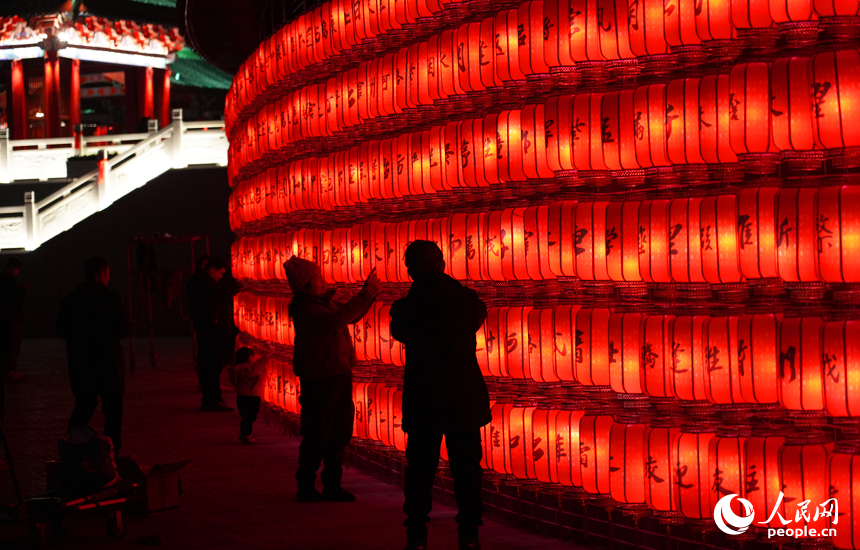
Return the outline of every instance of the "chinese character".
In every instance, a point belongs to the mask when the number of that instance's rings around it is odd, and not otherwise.
[[[672,368],[673,372],[678,373],[685,373],[689,369],[679,369],[680,364],[681,360],[679,355],[687,350],[685,348],[681,348],[681,343],[673,341],[672,348]]]
[[[838,372],[835,372],[837,368],[837,356],[825,353],[822,358],[823,366],[825,372],[825,376],[829,376],[833,381],[834,383],[838,383],[840,375]]]
[[[646,246],[647,244],[647,235],[646,231],[644,227],[640,225],[638,232],[638,253],[642,254],[647,252]]]
[[[780,223],[777,243],[777,247],[781,247],[784,239],[787,249],[790,245],[789,237],[788,233],[794,230],[790,227],[788,218],[787,217]]]
[[[660,356],[652,351],[652,344],[646,342],[642,347],[641,353],[642,357],[642,366],[653,369],[656,364],[656,359]]]
[[[543,39],[548,41],[549,37],[550,28],[554,27],[554,24],[551,23],[551,19],[548,17],[544,17],[543,22]]]
[[[824,98],[826,97],[831,87],[831,82],[826,82],[822,83],[816,82],[812,84],[813,94],[813,100],[816,118],[820,118],[824,117],[824,113],[822,113],[822,107],[825,102]]]
[[[729,93],[730,106],[731,120],[739,120],[738,115],[740,100],[735,99],[735,93]]]
[[[693,483],[685,484],[683,482],[683,477],[687,474],[688,470],[688,466],[681,466],[679,461],[677,462],[676,477],[676,482],[679,487],[683,489],[689,489],[695,486]]]
[[[707,226],[704,228],[700,228],[700,245],[703,250],[712,250],[710,235],[711,226]]]
[[[608,256],[613,248],[612,242],[618,238],[618,235],[614,227],[606,230],[606,237],[605,241],[606,255]]]
[[[463,138],[461,148],[461,155],[463,160],[462,163],[462,167],[465,168],[468,166],[468,160],[470,153],[468,147],[470,142],[464,139]]]
[[[678,255],[678,250],[674,247],[676,246],[675,239],[683,229],[682,224],[676,224],[670,228],[669,243],[669,252],[670,256]]]
[[[818,226],[818,235],[817,239],[818,245],[818,250],[819,254],[823,253],[824,243],[829,248],[833,247],[832,243],[826,241],[833,238],[833,231],[827,228],[827,223],[830,219],[819,213]]]
[[[564,335],[560,332],[556,332],[558,333],[555,333],[554,344],[555,352],[561,356],[563,357],[566,356],[567,352],[566,347],[566,343],[563,344],[563,347],[560,351],[557,345],[558,337]]]
[[[545,128],[545,147],[548,147],[548,140],[554,136],[551,129],[554,124],[554,119],[546,120],[544,124]]]
[[[634,117],[634,136],[639,140],[644,140],[644,125],[641,124],[641,121],[643,113],[641,111],[637,111]]]
[[[603,143],[613,143],[614,139],[611,132],[609,132],[609,117],[604,117],[601,122],[602,140]]]
[[[486,43],[482,40],[479,40],[479,66],[485,66],[490,64],[490,62],[484,60],[485,56],[484,52],[488,47]]]
[[[526,46],[527,36],[524,24],[520,23],[517,28],[518,42],[518,46]]]
[[[575,239],[575,256],[578,256],[585,252],[586,249],[580,246],[583,242],[588,233],[588,229],[582,228],[582,229],[575,227],[574,237]]]
[[[649,455],[648,460],[646,463],[647,473],[648,479],[653,479],[657,483],[664,483],[666,480],[656,475],[656,471],[658,467],[656,459]]]
[[[718,370],[722,370],[723,367],[719,365],[720,360],[719,358],[720,350],[716,346],[706,347],[706,362],[708,365],[708,373],[713,372]]]
[[[738,222],[740,247],[743,251],[746,245],[753,245],[752,236],[752,224],[749,215],[739,215]]]
[[[614,341],[610,341],[609,346],[609,359],[608,363],[611,364],[616,362],[615,356],[619,351],[616,347],[615,349]]]
[[[666,137],[667,139],[671,137],[672,129],[672,122],[680,117],[680,115],[670,115],[670,113],[674,111],[674,105],[668,104],[666,111],[666,119],[665,123],[666,131]]]
[[[790,378],[789,383],[795,380],[796,376],[795,364],[796,350],[794,346],[789,346],[786,352],[780,352],[780,378],[785,378],[785,365],[787,361],[790,369]]]
[[[748,348],[743,339],[739,339],[738,362],[738,372],[740,376],[744,376],[744,365],[746,358],[746,351]]]

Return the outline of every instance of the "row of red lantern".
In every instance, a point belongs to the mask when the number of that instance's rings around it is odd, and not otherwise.
[[[228,128],[239,114],[269,89],[284,82],[288,77],[351,49],[363,41],[416,22],[441,11],[450,0],[407,0],[403,2],[388,0],[333,0],[303,14],[277,31],[260,45],[256,51],[239,67],[227,97],[225,116]]]
[[[378,86],[381,116],[441,98],[503,85],[507,81],[524,80],[528,75],[549,73],[550,68],[589,62],[626,59],[669,53],[670,48],[736,38],[736,28],[770,28],[776,23],[807,21],[823,16],[860,14],[859,0],[846,0],[836,3],[824,0],[793,0],[782,3],[752,1],[731,3],[723,0],[639,0],[631,4],[625,0],[549,0],[524,2],[515,9],[502,10],[480,22],[467,23],[364,64],[335,78],[351,83],[340,87],[343,100],[362,101],[362,94],[375,95]],[[348,3],[325,5],[287,25],[262,44],[237,73],[226,102],[227,129],[268,90],[285,81],[287,76],[322,62],[334,54],[380,33],[370,28],[375,17],[394,15],[385,11],[374,13],[357,7],[378,0],[356,0],[357,19],[346,14],[350,9]],[[429,14],[442,9],[444,3],[434,1],[423,7]],[[359,39],[349,27],[366,30]],[[388,101],[380,100],[391,83]],[[387,105],[394,112],[383,112]]]
[[[567,276],[596,282],[695,283],[721,284],[776,277],[788,282],[850,283],[860,281],[860,186],[834,186],[821,188],[747,188],[734,195],[616,202],[602,201],[559,201],[544,205],[448,215],[444,217],[396,222],[366,222],[349,227],[324,230],[307,229],[242,238],[233,243],[234,273],[238,278],[260,280],[284,280],[283,262],[295,255],[318,263],[328,284],[362,282],[375,267],[381,282],[410,283],[403,257],[407,245],[414,240],[431,240],[438,244],[446,260],[446,272],[457,279],[478,281],[549,280]]]
[[[782,436],[724,437],[711,432],[694,433],[674,427],[653,427],[642,423],[618,423],[611,416],[587,414],[583,411],[492,403],[492,422],[481,429],[483,453],[482,467],[495,473],[514,478],[583,489],[588,495],[610,497],[623,507],[646,505],[661,516],[695,520],[711,518],[718,501],[731,493],[751,502],[755,515],[753,529],[777,528],[824,529],[837,526],[833,542],[837,548],[859,548],[854,523],[854,473],[860,474],[860,456],[834,451],[831,444],[790,444]],[[352,436],[404,451],[408,436],[399,428],[402,415],[402,391],[382,383],[353,383],[355,414]],[[301,412],[298,403],[299,385],[287,362],[269,361],[267,401],[293,413]],[[735,499],[731,509],[742,518],[746,514]],[[443,445],[443,459],[448,459]]]
[[[736,65],[729,74],[680,79],[621,91],[552,97],[544,103],[444,125],[383,140],[369,141],[348,150],[267,170],[249,188],[272,187],[284,180],[284,211],[309,208],[329,209],[379,198],[392,198],[464,187],[481,187],[508,181],[551,177],[560,170],[634,170],[675,165],[737,162],[738,155],[860,147],[860,130],[851,121],[860,98],[860,51],[846,50],[807,57],[781,58],[772,63],[759,62]],[[346,73],[322,85],[307,87],[263,108],[230,143],[230,173],[235,179],[244,166],[302,139],[330,135],[349,126],[392,112],[369,107],[377,101],[384,103],[384,92],[362,87]]]
[[[720,405],[745,404],[768,405],[778,403],[789,411],[826,411],[830,416],[860,417],[860,321],[824,321],[819,317],[784,317],[774,314],[752,314],[725,316],[697,315],[653,315],[561,304],[552,308],[526,306],[489,308],[487,320],[477,335],[477,358],[484,376],[534,380],[540,382],[577,382],[585,387],[609,388],[620,394],[709,402]],[[389,306],[377,303],[363,320],[349,327],[359,360],[404,366],[404,347],[389,335]],[[268,323],[267,319],[287,318],[278,309],[287,307],[289,299],[240,294],[236,298],[238,328],[260,339],[292,345],[291,326]]]
[[[293,372],[291,363],[279,360],[268,358],[266,372],[266,386],[263,398],[265,401],[294,414],[300,414],[301,406],[299,401],[300,391],[300,383],[298,378]]]
[[[295,345],[295,329],[288,311],[291,297],[276,297],[256,295],[242,292],[234,296],[234,322],[239,329],[258,339],[288,345]],[[357,358],[361,361],[379,361],[401,367],[404,366],[405,355],[403,345],[391,337],[389,330],[389,314],[390,306],[376,302],[360,322],[349,326]]]
[[[751,502],[755,514],[753,531],[769,528],[794,528],[806,533],[839,526],[832,542],[838,548],[857,548],[860,537],[854,535],[854,473],[860,474],[860,457],[834,451],[831,444],[791,444],[779,436],[723,437],[712,432],[694,433],[677,428],[615,422],[612,416],[587,414],[582,411],[493,403],[491,423],[482,428],[483,467],[499,475],[557,485],[580,488],[590,495],[610,497],[623,507],[646,505],[663,517],[696,520],[713,518],[715,506],[724,496],[734,494]],[[406,435],[396,429],[401,409],[401,392],[387,385],[355,384],[354,393],[356,412],[353,436],[378,442],[405,451]],[[734,499],[730,508],[741,517],[748,515]]]

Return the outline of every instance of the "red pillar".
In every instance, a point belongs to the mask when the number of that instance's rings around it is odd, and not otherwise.
[[[154,101],[154,110],[153,117],[159,120],[159,128],[163,128],[170,124],[170,81],[171,73],[169,69],[155,69],[153,77]]]
[[[60,137],[60,66],[58,57],[56,52],[47,52],[44,64],[44,85],[45,117],[46,137],[51,138]]]
[[[23,69],[23,64],[21,60],[13,60],[11,63],[11,121],[12,139],[26,139],[27,117],[24,82]]]
[[[70,80],[71,84],[69,106],[69,111],[70,123],[73,129],[81,123],[80,90],[80,61],[76,59],[71,60]]]
[[[139,88],[138,97],[138,118],[154,118],[153,99],[153,67],[139,68],[138,79],[138,84]]]

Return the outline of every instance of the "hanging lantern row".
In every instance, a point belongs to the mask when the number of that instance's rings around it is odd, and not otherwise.
[[[834,417],[860,417],[860,339],[860,321],[825,321],[818,317],[784,317],[780,314],[710,315],[656,315],[625,312],[608,308],[584,308],[575,304],[550,307],[490,307],[483,328],[477,334],[477,359],[484,376],[546,382],[576,382],[585,388],[609,388],[619,394],[729,405],[748,404],[765,405],[778,404],[789,411],[825,411]],[[240,329],[260,339],[293,345],[293,332],[286,310],[289,299],[240,294],[236,299],[237,323]],[[404,366],[404,348],[389,334],[389,306],[376,304],[366,318],[350,327],[358,360]]]
[[[392,96],[387,106],[395,110],[412,103],[500,86],[506,81],[522,80],[528,75],[549,73],[552,67],[571,67],[582,62],[600,62],[667,54],[674,48],[713,44],[716,48],[737,37],[737,29],[765,29],[784,24],[807,22],[823,17],[857,16],[860,12],[860,2],[853,0],[834,2],[823,0],[792,0],[785,2],[706,0],[667,0],[649,5],[653,0],[642,0],[631,4],[623,1],[551,0],[523,2],[515,9],[502,10],[480,22],[467,23],[369,62],[335,78],[348,83],[340,87],[344,99],[362,101],[362,88],[367,95],[384,90],[389,82]],[[239,69],[227,98],[225,117],[230,136],[237,120],[255,105],[277,85],[298,82],[297,74],[367,40],[441,11],[447,2],[435,0],[409,0],[405,6],[389,0],[358,0],[327,3],[279,30],[259,47]],[[402,84],[403,94],[393,92]]]
[[[300,414],[301,406],[299,401],[300,391],[300,382],[297,376],[293,373],[291,363],[270,358],[267,359],[266,386],[263,398],[265,401],[294,414]]]
[[[258,339],[290,346],[294,345],[295,332],[292,320],[287,311],[291,297],[270,297],[244,293],[239,293],[234,299],[234,322],[239,329]],[[404,350],[402,344],[390,336],[389,327],[390,318],[389,314],[390,306],[376,302],[361,322],[349,326],[357,358],[361,361],[378,361],[400,367],[404,366]]]
[[[245,184],[253,188],[287,182],[283,209],[320,208],[329,209],[379,198],[392,198],[456,188],[488,186],[502,182],[551,177],[561,170],[600,171],[636,170],[687,164],[725,164],[785,152],[836,150],[860,146],[860,128],[851,121],[860,98],[860,53],[856,49],[815,55],[736,65],[730,74],[681,79],[619,91],[551,97],[543,103],[458,122],[453,122],[383,140],[368,141],[341,152],[271,168]],[[432,104],[434,97],[405,101],[409,94],[399,95],[393,80],[388,88],[403,104],[387,103],[385,87],[362,87],[333,78],[326,84],[305,88],[264,107],[230,143],[230,172],[237,182],[241,169],[275,151],[285,150],[301,139],[330,136],[346,128],[402,108]],[[415,78],[415,89],[428,89]]]
[[[444,217],[396,222],[366,222],[346,228],[322,230],[309,229],[241,238],[233,244],[234,267],[237,278],[256,280],[284,280],[282,263],[294,255],[319,263],[327,283],[360,283],[375,269],[382,282],[410,283],[403,258],[407,245],[417,239],[435,241],[446,258],[446,272],[456,279],[477,281],[548,280],[576,277],[584,281],[623,283],[697,283],[722,284],[777,277],[787,282],[851,283],[860,281],[860,186],[836,186],[820,188],[749,188],[732,195],[636,201],[557,201],[545,205],[449,215]]]
[[[491,422],[481,429],[483,453],[482,467],[503,479],[536,481],[550,486],[582,489],[590,497],[608,497],[623,507],[646,506],[659,517],[686,520],[711,519],[718,501],[732,493],[751,502],[755,516],[750,530],[761,535],[768,528],[793,528],[813,539],[810,530],[837,529],[832,541],[837,548],[858,549],[854,516],[854,473],[860,474],[860,456],[834,451],[833,444],[794,444],[779,436],[726,437],[710,432],[692,432],[676,427],[654,427],[644,423],[622,423],[607,415],[592,415],[579,410],[558,409],[493,402]],[[402,416],[402,391],[382,383],[353,383],[353,397],[355,408],[353,436],[405,452],[407,436],[399,427]],[[297,414],[297,384],[286,362],[269,361],[267,402]],[[737,500],[731,501],[732,510],[740,517],[747,515]]]

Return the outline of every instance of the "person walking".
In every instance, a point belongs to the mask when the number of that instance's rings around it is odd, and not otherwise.
[[[406,353],[402,406],[402,428],[407,434],[404,511],[407,517],[404,525],[407,529],[407,550],[425,549],[427,544],[427,524],[432,506],[432,489],[440,456],[441,440],[445,439],[459,512],[457,516],[459,549],[479,549],[479,527],[482,523],[481,466],[482,451],[480,428],[491,421],[488,391],[476,358],[476,334],[487,315],[487,307],[475,292],[444,273],[445,264],[442,252],[433,241],[416,240],[407,247],[404,258],[412,284],[406,297],[396,300],[390,310],[390,329],[392,337],[404,344]]]
[[[120,340],[130,334],[131,322],[119,295],[108,289],[110,270],[106,261],[98,256],[88,259],[84,267],[86,281],[73,292],[62,299],[56,324],[59,335],[66,340],[68,366],[71,388],[76,400],[68,426],[69,430],[86,427],[94,414],[100,396],[104,417],[104,435],[110,438],[117,452],[124,446],[121,438],[125,384],[125,360]]]
[[[241,416],[239,441],[246,444],[255,444],[256,440],[253,435],[253,425],[259,413],[262,398],[264,394],[266,381],[266,362],[264,358],[260,358],[250,347],[241,347],[236,351],[233,365],[228,368],[230,379],[236,390],[237,395],[236,400],[237,408]]]
[[[300,380],[301,430],[302,440],[299,451],[299,467],[296,473],[298,500],[302,502],[331,501],[352,502],[356,497],[341,487],[342,469],[346,448],[351,438],[354,412],[352,397],[352,369],[357,362],[348,325],[363,319],[378,294],[380,284],[374,270],[370,273],[361,291],[345,303],[333,300],[335,289],[329,291],[316,263],[293,256],[284,265],[288,283],[294,294],[288,310],[295,328],[293,371]],[[325,465],[320,477],[323,485],[322,495],[315,488],[316,473],[321,463]]]
[[[234,410],[223,402],[220,384],[220,376],[225,363],[224,350],[225,336],[219,325],[219,317],[222,304],[222,290],[219,283],[227,268],[226,262],[214,256],[208,260],[202,275],[188,285],[189,298],[192,321],[194,327],[197,347],[197,372],[202,394],[200,412],[226,412]]]

